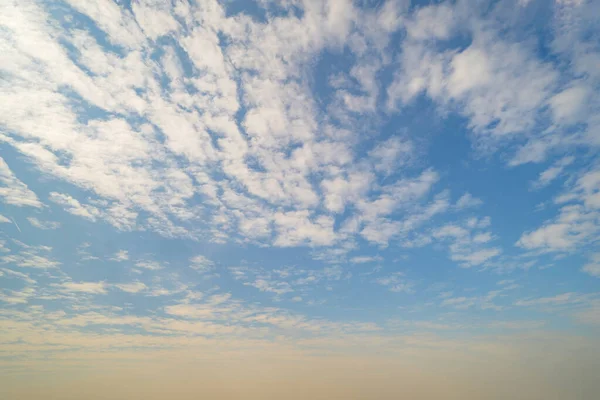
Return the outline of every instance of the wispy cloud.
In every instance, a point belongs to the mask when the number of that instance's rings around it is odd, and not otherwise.
[[[39,200],[36,194],[28,188],[28,186],[18,179],[10,169],[6,162],[0,156],[0,185],[0,197],[4,203],[21,207],[26,206],[40,208],[44,205]]]
[[[31,225],[39,229],[46,230],[53,230],[57,229],[62,225],[58,222],[54,221],[41,221],[38,219],[34,217],[28,217],[27,219]]]

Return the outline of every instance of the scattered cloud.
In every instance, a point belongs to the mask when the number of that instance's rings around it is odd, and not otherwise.
[[[104,282],[66,282],[59,285],[60,289],[58,289],[64,293],[75,293],[98,294],[107,294],[107,284]]]
[[[414,283],[408,281],[404,278],[404,274],[400,272],[396,272],[392,274],[387,276],[377,278],[375,281],[377,284],[388,287],[389,290],[393,292],[406,293],[414,293]]]
[[[534,189],[539,189],[544,187],[548,185],[562,174],[565,168],[572,164],[575,160],[573,156],[569,156],[563,158],[555,163],[554,165],[540,173],[538,179],[531,184]]]
[[[204,256],[202,255],[197,255],[190,259],[190,268],[191,268],[201,273],[209,272],[209,271],[213,270],[215,263]]]
[[[543,306],[564,305],[577,303],[581,303],[585,301],[587,297],[582,295],[578,293],[569,292],[550,297],[546,297],[525,299],[519,300],[515,302],[515,306],[523,306],[527,307],[538,306]]]
[[[23,268],[46,269],[50,269],[57,268],[61,263],[50,258],[46,255],[49,249],[42,246],[38,247],[28,246],[15,253],[13,253],[6,255],[0,257],[0,262],[4,264],[15,265]]]
[[[455,207],[460,210],[464,209],[469,208],[477,207],[483,204],[482,200],[472,196],[470,193],[466,193],[458,199],[456,203]]]
[[[21,207],[26,206],[38,208],[42,208],[43,204],[39,200],[36,194],[28,188],[28,186],[19,180],[10,169],[6,162],[0,156],[0,198],[5,204]]]
[[[118,289],[128,293],[138,293],[144,291],[149,288],[143,283],[138,281],[138,282],[127,283],[117,284],[113,285]]]
[[[484,310],[502,311],[505,307],[495,303],[495,300],[502,296],[502,290],[496,290],[490,291],[485,295],[481,296],[468,296],[446,297],[442,299],[441,306],[453,308],[459,310],[467,310],[473,308],[478,308]]]
[[[129,260],[129,254],[127,250],[118,250],[110,260],[118,262],[121,262]]]
[[[64,207],[66,211],[74,215],[82,217],[90,220],[95,221],[100,212],[96,207],[90,206],[86,206],[82,205],[79,201],[68,195],[54,192],[50,192],[50,200]]]
[[[154,271],[163,269],[163,265],[160,262],[152,260],[141,260],[135,263],[135,267],[141,268],[147,270]]]
[[[600,277],[600,253],[595,253],[597,254],[592,255],[590,262],[588,263],[582,268],[582,272],[583,272],[594,277]]]
[[[350,258],[350,262],[354,264],[374,263],[383,261],[383,258],[380,256],[357,256]]]
[[[561,206],[558,216],[551,220],[547,221],[537,229],[523,234],[516,245],[528,250],[536,250],[546,252],[569,252],[594,240],[600,228],[600,170],[593,169],[582,173],[575,182],[567,187],[567,191],[555,199],[555,202]]]
[[[489,242],[493,240],[493,235],[489,232],[476,231],[489,224],[489,220],[483,219],[481,222],[476,219],[469,219],[464,224],[458,225],[451,224],[442,226],[434,229],[431,235],[434,239],[441,241],[450,242],[448,247],[451,260],[458,262],[461,266],[466,268],[483,265],[497,257],[502,253],[501,249],[497,247],[489,247]]]
[[[61,225],[59,222],[53,221],[41,221],[38,219],[34,217],[28,217],[27,219],[31,225],[39,229],[46,230],[54,230],[58,229]]]

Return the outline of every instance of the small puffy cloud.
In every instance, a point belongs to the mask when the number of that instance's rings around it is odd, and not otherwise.
[[[191,258],[189,266],[193,269],[199,272],[207,272],[213,269],[215,264],[215,263],[204,256],[202,255],[198,255]]]
[[[543,171],[539,176],[537,180],[532,183],[532,188],[538,189],[546,186],[560,176],[566,167],[573,163],[575,159],[571,156],[562,158],[549,168]]]
[[[519,300],[514,303],[517,306],[531,307],[540,306],[557,306],[571,304],[581,303],[586,301],[586,297],[578,293],[570,292],[549,297],[533,298]]]
[[[138,282],[127,283],[115,284],[114,286],[120,290],[129,293],[138,293],[147,289],[149,288],[143,283],[138,281]]]
[[[57,229],[62,225],[58,222],[52,221],[42,221],[34,217],[28,217],[27,219],[31,225],[37,228],[44,230],[53,230]]]
[[[354,264],[362,264],[366,263],[379,262],[383,261],[383,258],[380,256],[354,256],[356,257],[352,257],[349,261]]]
[[[558,218],[533,231],[524,233],[516,244],[524,249],[560,252],[571,251],[594,235],[598,231],[599,227],[594,222],[597,218],[596,214],[586,210],[582,207],[577,205],[570,205],[562,208]]]
[[[448,306],[459,309],[466,309],[472,307],[476,304],[476,299],[462,296],[460,297],[450,297],[443,300],[442,303],[443,306]]]
[[[113,261],[120,262],[129,260],[129,255],[127,250],[120,250],[116,252],[110,260]]]
[[[14,264],[20,267],[26,268],[47,269],[52,269],[57,267],[62,263],[51,259],[44,255],[40,254],[40,249],[29,247],[17,253],[9,254],[0,258],[0,262],[8,264]]]
[[[385,286],[392,292],[405,293],[414,293],[414,284],[405,280],[404,278],[404,274],[400,272],[397,272],[390,275],[383,277],[376,278],[374,282],[380,285]]]
[[[460,210],[468,208],[472,208],[477,207],[483,204],[482,200],[472,196],[470,193],[466,193],[458,199],[456,203],[455,207]]]
[[[163,269],[163,265],[160,263],[156,261],[150,260],[141,260],[137,262],[136,262],[135,266],[143,269],[148,270],[154,271]]]
[[[472,217],[474,218],[469,218],[466,223],[466,226],[472,229],[475,228],[480,228],[480,229],[489,227],[491,224],[491,218],[489,217],[478,218]]]
[[[29,302],[29,298],[34,296],[36,294],[36,290],[32,287],[26,287],[20,290],[0,290],[0,301],[10,304],[26,304]]]
[[[408,162],[414,155],[415,150],[412,142],[396,137],[392,137],[387,140],[378,144],[376,147],[369,152],[376,171],[389,174]]]
[[[1,268],[0,272],[6,276],[6,277],[19,279],[24,281],[25,283],[30,284],[35,284],[36,282],[35,280],[31,278],[28,274],[16,271],[6,268]]]
[[[107,294],[107,284],[104,282],[66,282],[59,285],[58,286],[62,292],[67,293],[76,293],[99,294]]]
[[[600,230],[600,182],[600,171],[597,167],[586,171],[576,179],[570,181],[567,185],[567,190],[555,198],[555,203],[561,206],[557,216],[548,220],[540,227],[531,231],[524,232],[516,244],[524,249],[546,252],[570,252],[594,240]]]
[[[471,297],[463,296],[452,297],[450,296],[443,297],[441,304],[443,306],[450,307],[461,310],[469,309],[475,307],[485,310],[494,310],[498,311],[504,308],[493,301],[500,296],[502,291],[498,290],[494,291],[491,291],[484,295]]]
[[[487,249],[477,250],[470,252],[457,252],[451,254],[451,260],[459,262],[466,266],[475,266],[480,265],[491,259],[496,257],[501,254],[501,250],[496,248]]]
[[[274,243],[276,246],[285,247],[289,247],[307,244],[317,246],[326,246],[334,244],[337,239],[336,233],[334,231],[334,219],[328,216],[320,216],[312,219],[308,211],[293,211],[291,212],[279,212],[274,216],[274,220],[278,235]]]
[[[0,214],[0,223],[12,223],[12,221],[6,217]]]
[[[96,221],[97,217],[100,216],[100,210],[93,206],[87,205],[83,205],[76,199],[67,194],[63,194],[55,192],[51,192],[49,199],[54,202],[64,207],[67,212],[71,214],[76,215],[88,219],[92,221]]]
[[[247,285],[253,286],[262,292],[268,292],[273,293],[279,296],[293,291],[289,283],[285,282],[277,281],[270,281],[266,279],[256,279],[255,281],[244,283]]]
[[[470,218],[463,225],[453,224],[449,224],[436,228],[432,232],[432,237],[441,241],[449,242],[450,259],[459,263],[463,267],[467,268],[477,266],[484,265],[489,261],[497,257],[502,253],[501,249],[494,247],[487,247],[488,243],[493,240],[493,235],[489,232],[478,231],[489,224],[489,220],[483,219]]]
[[[600,278],[600,253],[595,253],[591,258],[590,262],[588,263],[582,268],[582,272],[583,272],[592,276]]]

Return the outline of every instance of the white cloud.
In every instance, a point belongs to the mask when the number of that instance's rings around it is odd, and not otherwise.
[[[15,277],[22,280],[28,284],[32,285],[36,283],[37,282],[28,275],[28,274],[16,271],[6,268],[2,268],[0,271],[8,277]]]
[[[27,219],[31,225],[37,228],[44,230],[53,230],[57,229],[62,225],[58,222],[52,221],[41,221],[38,219],[34,217],[28,217]]]
[[[211,271],[214,267],[215,263],[204,256],[202,255],[198,255],[193,257],[190,259],[190,268],[191,268],[201,273],[207,272]]]
[[[136,262],[135,266],[144,269],[154,271],[163,269],[163,265],[160,262],[151,260],[141,260]]]
[[[414,283],[408,281],[404,278],[404,274],[400,272],[397,272],[390,275],[382,277],[376,279],[375,282],[383,286],[387,286],[389,290],[393,292],[408,293],[414,293]]]
[[[436,53],[426,47],[426,42],[415,41],[405,43],[403,55],[403,68],[388,91],[392,105],[398,98],[406,103],[423,90],[431,97],[446,105],[456,104],[460,112],[469,118],[471,128],[476,132],[482,134],[505,135],[513,133],[528,133],[529,129],[535,126],[536,114],[543,106],[550,94],[558,74],[549,66],[542,63],[530,56],[528,51],[519,44],[507,42],[499,38],[492,29],[483,29],[484,24],[474,23],[472,27],[473,41],[469,47],[458,53],[450,52]]]
[[[229,271],[235,279],[242,282],[246,286],[254,287],[260,291],[274,294],[273,300],[277,301],[281,300],[284,295],[290,294],[291,298],[301,294],[303,299],[310,299],[309,295],[317,287],[325,288],[329,287],[332,282],[339,281],[343,279],[350,279],[351,275],[338,265],[317,269],[305,269],[297,267],[285,267],[271,270],[262,268],[248,267],[230,267]]]
[[[501,250],[497,248],[492,248],[490,249],[485,249],[474,251],[470,253],[454,253],[451,255],[451,259],[462,263],[468,266],[480,265],[491,259],[496,257],[501,254]]]
[[[96,207],[87,205],[82,205],[80,202],[69,195],[65,194],[61,194],[56,192],[51,192],[49,199],[54,202],[65,207],[65,211],[78,216],[94,221],[100,215],[100,211]]]
[[[585,265],[582,269],[582,272],[586,273],[594,277],[599,277],[600,279],[600,253],[599,253],[592,255],[590,262]]]
[[[482,200],[472,196],[470,193],[466,193],[458,199],[456,203],[456,208],[461,210],[464,209],[468,208],[477,207],[483,204]]]
[[[547,221],[537,229],[523,234],[516,244],[524,249],[551,252],[564,252],[571,251],[594,239],[595,235],[600,229],[600,171],[593,169],[584,173],[569,187],[567,192],[557,198],[558,204],[563,204],[557,217]]]
[[[499,311],[505,308],[495,303],[494,300],[501,296],[502,290],[494,290],[496,291],[491,291],[482,296],[466,297],[467,296],[450,297],[446,297],[442,300],[441,305],[461,310],[469,309],[475,307],[485,310],[489,309]]]
[[[349,261],[354,264],[362,264],[367,263],[380,262],[384,259],[380,256],[354,256],[356,257],[352,257]]]
[[[43,206],[34,192],[29,189],[24,183],[17,179],[4,160],[0,156],[0,197],[4,203],[21,207],[26,206],[40,208]]]
[[[20,290],[10,290],[2,289],[0,292],[0,301],[10,304],[25,304],[29,302],[29,298],[34,296],[36,292],[35,288],[30,287],[26,287]]]
[[[11,223],[13,222],[6,217],[0,214],[0,223]]]
[[[58,267],[61,263],[51,259],[44,255],[39,254],[47,249],[43,248],[38,248],[30,246],[27,246],[19,252],[10,254],[0,257],[0,262],[6,264],[13,264],[25,268],[50,269]]]
[[[476,231],[489,225],[489,218],[480,220],[473,218],[467,220],[464,225],[458,225],[450,224],[435,228],[432,232],[432,237],[438,240],[449,241],[449,245],[450,259],[459,263],[463,267],[470,267],[484,265],[501,254],[501,249],[496,247],[486,247],[489,242],[493,240],[493,235],[489,232]]]
[[[406,29],[411,38],[425,40],[433,38],[447,39],[456,27],[459,20],[458,15],[453,7],[445,4],[440,5],[424,7],[418,9],[411,20],[407,21]]]
[[[518,306],[534,307],[537,306],[556,306],[572,304],[581,303],[586,301],[587,297],[578,293],[570,292],[550,297],[545,297],[529,299],[524,299],[516,301],[514,304]]]
[[[588,88],[582,85],[577,86],[572,86],[553,96],[549,101],[555,121],[559,123],[571,123],[576,122],[585,116],[586,99],[590,94]]]
[[[375,170],[389,174],[406,164],[414,155],[415,150],[414,146],[410,141],[402,139],[398,137],[392,137],[387,140],[378,144],[375,148],[370,151],[369,153],[374,163]]]
[[[252,286],[256,288],[262,292],[268,292],[273,293],[277,295],[282,295],[293,291],[289,283],[285,282],[278,282],[270,281],[263,279],[256,279],[255,281],[249,282],[245,284]]]
[[[130,293],[138,293],[144,291],[149,288],[143,283],[141,282],[134,282],[130,283],[126,283],[116,284],[114,286],[119,289],[125,292]]]
[[[235,236],[282,246],[332,246],[350,234],[336,231],[330,212],[341,214],[366,197],[376,180],[374,172],[390,173],[410,160],[413,144],[393,137],[379,144],[373,142],[371,153],[364,155],[363,167],[347,171],[355,156],[353,148],[362,138],[351,130],[324,122],[308,83],[300,79],[322,49],[340,46],[346,39],[361,58],[346,74],[362,93],[356,100],[370,106],[363,111],[371,114],[379,92],[377,74],[384,61],[384,49],[391,32],[400,26],[400,8],[393,4],[374,11],[356,13],[352,4],[333,3],[324,7],[305,6],[303,17],[288,16],[264,23],[226,15],[221,4],[176,6],[154,1],[137,2],[130,13],[113,4],[105,7],[96,2],[68,1],[72,7],[92,19],[119,51],[107,48],[85,29],[61,29],[41,6],[30,5],[20,8],[6,6],[3,12],[9,37],[16,38],[9,46],[11,91],[6,93],[6,104],[19,104],[2,113],[2,121],[15,134],[2,139],[31,160],[41,170],[90,192],[87,204],[69,194],[53,192],[49,197],[71,213],[92,221],[103,219],[121,230],[148,229],[169,237],[199,237],[210,233],[212,241],[223,242]],[[111,118],[91,118],[82,111],[88,104],[110,114]],[[81,98],[82,108],[73,106],[73,99],[57,89],[64,86]],[[156,40],[168,34],[186,54]],[[381,203],[397,197],[405,204],[415,200],[401,199],[402,195],[389,189]],[[163,54],[158,62],[148,58],[149,49],[160,49]],[[351,108],[340,105],[340,117],[350,118]],[[46,49],[41,55],[30,52],[34,44]],[[69,42],[78,51],[68,52],[62,42]],[[164,87],[158,76],[164,73],[169,81]],[[183,227],[190,221],[198,222],[193,230]],[[195,69],[184,68],[188,56]],[[238,110],[243,104],[245,111],[240,121]],[[38,66],[31,63],[35,56],[42,61]],[[207,213],[213,216],[210,221],[201,217]],[[188,166],[181,169],[180,156]],[[131,124],[140,116],[142,124]],[[209,200],[197,202],[196,195]],[[228,37],[225,47],[221,37]]]
[[[129,260],[129,255],[127,250],[118,250],[110,260],[120,262]]]
[[[329,246],[334,244],[337,239],[333,228],[334,222],[333,218],[324,215],[314,218],[311,217],[308,211],[294,211],[296,212],[276,213],[274,216],[274,221],[278,235],[274,243],[277,246],[285,247],[294,246],[305,244],[320,246]]]
[[[555,163],[554,165],[540,173],[538,179],[532,183],[532,186],[537,189],[547,186],[549,184],[561,175],[565,168],[572,164],[575,160],[573,156],[569,156],[563,158]]]
[[[171,6],[161,1],[151,0],[145,0],[133,3],[132,8],[135,18],[140,27],[149,39],[155,40],[159,37],[167,34],[170,32],[178,29],[179,25],[172,14]]]
[[[77,293],[100,294],[107,294],[107,284],[104,282],[66,282],[59,285],[61,291],[65,293]]]
[[[131,47],[137,47],[144,38],[138,26],[129,13],[123,13],[117,3],[110,3],[106,4],[98,0],[86,1],[88,0],[68,0],[67,3],[83,14],[88,16],[98,24],[101,29],[108,33],[109,39],[115,44]]]
[[[509,149],[516,149],[515,156],[508,161],[510,165],[542,161],[552,152],[561,153],[576,146],[586,147],[599,145],[595,129],[598,125],[597,112],[600,108],[600,101],[594,90],[600,82],[600,76],[594,67],[600,58],[600,52],[595,41],[589,37],[589,32],[595,30],[597,22],[588,16],[598,11],[592,2],[583,2],[581,7],[569,7],[558,3],[553,5],[554,18],[551,24],[553,29],[552,52],[558,61],[540,58],[531,43],[504,33],[519,27],[506,21],[505,6],[495,5],[484,10],[476,6],[470,7],[463,2],[441,4],[418,8],[415,12],[406,16],[405,23],[407,38],[402,43],[401,66],[387,91],[390,109],[405,105],[422,92],[437,102],[440,112],[457,111],[468,118],[470,128],[474,131],[477,147],[485,153],[499,149],[509,143],[516,144]],[[471,37],[471,44],[465,48],[458,48],[448,44],[451,38]],[[574,130],[573,125],[582,124]]]

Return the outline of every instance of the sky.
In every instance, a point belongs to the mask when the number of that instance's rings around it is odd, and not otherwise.
[[[398,399],[592,399],[600,390],[600,184],[600,0],[411,1],[407,0],[3,0],[0,9],[0,397],[10,399],[165,399]]]

